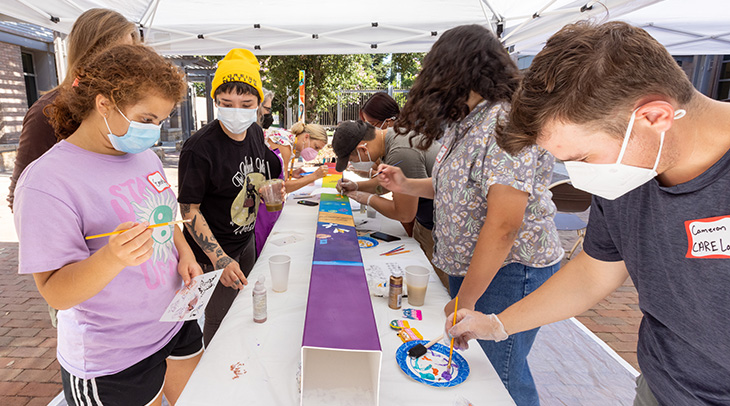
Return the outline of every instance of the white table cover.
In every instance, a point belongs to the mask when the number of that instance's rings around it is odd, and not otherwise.
[[[290,196],[278,221],[249,277],[249,284],[239,294],[180,397],[178,405],[296,405],[300,403],[299,375],[302,337],[318,211],[317,207],[300,205]],[[380,405],[467,405],[466,400],[474,405],[515,405],[484,354],[476,343],[461,353],[469,363],[470,373],[465,383],[452,388],[435,388],[414,381],[402,372],[394,358],[396,350],[403,343],[389,326],[391,320],[403,319],[401,310],[389,309],[386,297],[371,297],[383,354],[380,388]],[[415,240],[407,237],[400,223],[386,218],[379,214],[376,222],[384,232],[402,237],[401,242],[381,243],[377,247],[361,250],[365,266],[374,261],[395,261],[402,266],[417,264],[432,268]],[[451,299],[433,272],[424,306],[415,307],[423,312],[423,321],[408,320],[428,341],[442,334],[445,318],[442,307]],[[272,292],[267,259],[276,254],[285,254],[292,257],[288,290],[282,293]],[[268,319],[264,324],[253,323],[251,292],[260,275],[265,275],[268,294]],[[410,253],[387,257],[378,255],[403,243]],[[298,241],[280,246],[273,243],[294,235]],[[353,210],[356,223],[366,215]],[[403,308],[412,308],[404,298]]]

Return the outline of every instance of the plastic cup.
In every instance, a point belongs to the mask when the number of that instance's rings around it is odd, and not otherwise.
[[[285,292],[288,287],[288,281],[291,258],[287,255],[275,255],[269,258],[270,271],[271,275],[273,292]]]
[[[430,276],[430,269],[420,266],[407,266],[405,269],[408,300],[408,303],[413,306],[422,306],[424,303],[426,292]]]
[[[272,179],[264,182],[260,188],[262,196],[264,199],[267,211],[272,212],[281,211],[283,207],[283,198],[281,193],[284,183],[282,179]]]

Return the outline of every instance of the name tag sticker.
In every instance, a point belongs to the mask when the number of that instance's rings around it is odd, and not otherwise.
[[[152,186],[160,193],[169,188],[170,188],[170,184],[166,180],[160,173],[161,172],[157,171],[147,176],[147,179]]]
[[[439,151],[436,157],[436,161],[440,164],[448,149],[446,145],[443,145]]]
[[[688,258],[730,258],[730,216],[721,216],[709,218],[685,221],[685,225],[688,241],[688,250],[686,256]]]

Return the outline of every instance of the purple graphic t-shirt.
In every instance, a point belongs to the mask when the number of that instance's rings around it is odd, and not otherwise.
[[[51,271],[85,259],[108,243],[108,237],[86,240],[85,237],[114,230],[120,223],[132,221],[158,224],[174,220],[177,212],[176,198],[165,177],[160,160],[152,151],[116,156],[96,154],[63,140],[30,165],[24,172],[17,186],[14,207],[16,228],[19,238],[19,272],[24,274]],[[158,322],[177,290],[181,287],[181,278],[177,272],[178,254],[173,242],[173,226],[153,228],[154,252],[151,259],[138,266],[126,267],[97,295],[67,310],[59,311],[57,356],[60,364],[73,375],[86,379],[116,373],[133,365],[161,349],[181,329],[182,323]]]

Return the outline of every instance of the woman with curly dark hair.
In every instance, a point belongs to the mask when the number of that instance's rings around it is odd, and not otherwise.
[[[196,320],[184,322],[161,322],[160,318],[178,290],[202,272],[180,229],[174,225],[163,225],[176,218],[177,202],[157,155],[149,149],[159,138],[160,126],[186,91],[184,76],[178,69],[146,46],[120,45],[99,53],[75,71],[73,85],[59,88],[59,94],[47,110],[55,132],[62,140],[26,168],[18,183],[14,204],[15,222],[20,244],[19,273],[33,275],[38,290],[50,305],[58,310],[57,352],[66,401],[69,405],[94,404],[117,405],[160,405],[163,394],[174,404],[202,354],[202,334]],[[120,233],[109,236],[97,236],[113,230]]]
[[[442,144],[432,171],[433,178],[408,179],[398,167],[381,165],[378,179],[382,186],[396,193],[404,193],[434,199],[434,263],[449,275],[449,289],[452,298],[459,297],[458,307],[490,314],[498,313],[536,289],[557,270],[563,255],[554,221],[555,208],[547,185],[551,180],[554,157],[538,147],[526,148],[515,157],[507,153],[496,144],[495,128],[506,120],[510,100],[518,82],[518,70],[497,38],[482,25],[459,26],[445,32],[428,53],[396,125],[401,135],[413,131],[424,135],[416,145],[425,149],[437,140]],[[501,342],[479,341],[481,346],[517,405],[539,405],[539,400],[526,358],[537,333],[537,329],[509,336],[504,335]],[[448,316],[454,311],[454,299],[443,308]]]

